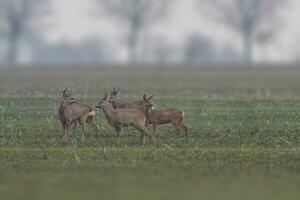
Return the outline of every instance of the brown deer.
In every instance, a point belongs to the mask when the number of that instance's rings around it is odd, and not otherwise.
[[[73,97],[69,88],[67,88],[62,91],[62,96],[60,104],[58,111],[59,116],[59,120],[61,121],[63,132],[63,142],[67,143],[68,139],[68,134],[73,123],[76,126],[77,121],[83,129],[82,142],[85,142],[88,132],[87,128],[87,124],[91,126],[95,131],[95,137],[97,138],[100,131],[93,121],[93,118],[95,114],[95,112],[92,108],[87,105],[79,103],[77,103]]]
[[[143,113],[145,110],[145,104],[143,100],[135,101],[131,102],[123,103],[122,104],[118,102],[117,97],[119,96],[120,90],[121,89],[116,89],[114,88],[112,92],[111,90],[111,94],[109,100],[109,101],[112,105],[114,109],[125,108],[134,108],[142,111]],[[152,99],[153,95],[149,97],[148,100],[149,102]]]
[[[102,110],[103,111],[106,118],[110,125],[115,128],[117,136],[120,138],[120,136],[123,131],[124,127],[131,126],[132,126],[139,130],[141,134],[141,138],[140,142],[143,146],[146,142],[146,134],[147,136],[145,125],[146,118],[144,113],[142,111],[135,109],[125,108],[117,109],[113,109],[109,101],[110,97],[106,94],[103,99],[100,101],[96,107]]]
[[[174,127],[177,135],[179,135],[179,134],[182,129],[185,131],[185,136],[187,144],[188,142],[188,128],[184,123],[185,115],[184,111],[181,110],[177,108],[153,109],[153,105],[149,100],[145,94],[143,97],[146,109],[146,114],[150,125],[151,123],[153,127],[153,141],[155,141],[157,126],[163,124],[171,123]]]
[[[141,111],[146,115],[146,109],[144,100],[135,101],[131,102],[123,103],[122,104],[118,102],[118,99],[117,99],[120,92],[120,89],[116,89],[114,88],[112,92],[111,90],[111,94],[109,100],[109,101],[112,105],[114,109],[126,108],[137,109]],[[150,101],[152,99],[153,95],[149,97],[147,97],[147,101]],[[147,115],[146,118],[146,127],[148,124]]]

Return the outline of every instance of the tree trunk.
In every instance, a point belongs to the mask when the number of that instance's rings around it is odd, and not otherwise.
[[[12,65],[12,64],[16,64],[18,57],[18,39],[19,39],[17,35],[10,35],[8,40],[7,55],[6,60],[7,58],[7,64]]]
[[[129,63],[132,64],[136,64],[138,61],[138,45],[139,39],[140,27],[137,25],[133,25],[135,24],[131,25],[131,26],[128,38],[128,45]]]
[[[22,19],[17,17],[17,16],[12,15],[10,18],[9,25],[8,41],[7,52],[7,62],[10,66],[12,64],[16,64],[16,63],[18,59],[19,41],[21,35],[22,29],[21,21]]]
[[[242,34],[243,46],[243,59],[244,65],[249,66],[251,66],[253,61],[253,37],[252,30],[250,29],[246,30],[244,30]]]

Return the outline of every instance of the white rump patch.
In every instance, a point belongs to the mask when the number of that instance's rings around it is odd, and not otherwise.
[[[89,115],[90,116],[94,116],[95,115],[95,111],[94,110],[90,112]]]

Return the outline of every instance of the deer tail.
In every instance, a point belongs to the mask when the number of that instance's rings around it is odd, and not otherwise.
[[[180,121],[179,119],[179,124],[182,124],[184,120],[185,114],[185,113],[186,112],[182,111]]]
[[[95,111],[93,110],[91,111],[90,111],[88,115],[90,116],[94,116],[95,115]]]

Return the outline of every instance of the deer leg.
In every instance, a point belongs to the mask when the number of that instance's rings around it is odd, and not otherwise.
[[[72,129],[73,130],[75,130],[77,126],[77,122],[75,120],[74,125]]]
[[[84,126],[81,120],[78,120],[78,122],[81,127],[83,132],[84,132]],[[82,137],[83,137],[83,136],[82,135]]]
[[[124,128],[122,122],[120,126],[120,131],[118,136],[121,137],[119,136],[124,136]],[[128,129],[125,129],[127,133],[130,133],[128,131]],[[128,134],[128,136],[129,135],[131,134]]]
[[[146,130],[144,129],[139,131],[141,132],[141,141],[141,143],[140,141],[141,145],[145,145],[146,143]]]
[[[185,132],[186,141],[188,144],[188,127],[183,123],[180,124],[181,128],[183,128]]]
[[[91,116],[89,119],[88,117],[87,123],[94,129],[95,133],[95,138],[97,139],[98,138],[100,134],[100,130],[97,125],[93,122],[93,118]]]
[[[61,120],[61,125],[60,134],[62,138],[64,136],[65,126],[65,122],[62,122]]]
[[[145,127],[147,128],[149,124],[149,120],[147,116],[145,122]]]
[[[81,120],[80,118],[79,123],[81,126],[83,130],[82,141],[82,143],[84,143],[87,137],[87,131],[86,120],[82,119]]]
[[[146,143],[146,137],[147,133],[145,128],[144,127],[136,126],[134,127],[136,128],[140,131],[141,135],[140,138],[141,136],[140,140],[140,144],[142,145],[145,145]]]
[[[120,142],[120,138],[122,131],[122,127],[115,127],[116,132],[117,136],[117,141]]]
[[[157,126],[153,124],[152,129],[153,127],[153,132],[152,136],[153,144],[157,143],[156,142],[156,136]]]
[[[67,143],[68,141],[68,134],[70,127],[70,123],[66,122],[68,123],[64,123],[64,134],[63,139],[62,139],[64,143]]]
[[[171,122],[175,129],[176,135],[178,136],[180,132],[180,128],[177,122],[171,121]]]
[[[120,136],[124,136],[124,129],[126,128],[122,127],[120,131]]]
[[[120,137],[121,133],[121,128],[119,127],[115,127],[116,132],[116,136],[119,137]]]

